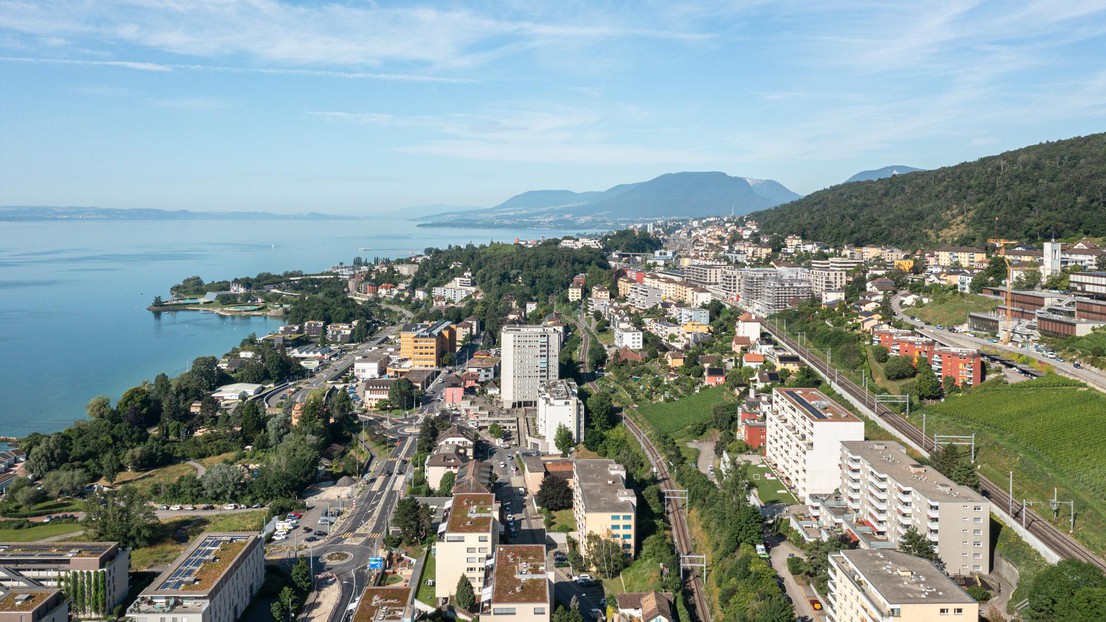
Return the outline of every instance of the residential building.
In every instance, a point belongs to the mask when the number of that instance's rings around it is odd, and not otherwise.
[[[762,329],[761,322],[748,312],[740,315],[736,324],[735,336],[746,337],[751,345],[761,338]]]
[[[129,567],[130,551],[113,542],[54,542],[4,543],[0,548],[0,567],[18,573],[22,578],[47,588],[62,589],[62,583],[74,573],[90,571],[97,580],[90,583],[81,601],[91,603],[93,586],[102,577],[107,611],[124,602],[129,590]],[[14,590],[26,586],[25,582],[0,572],[0,585]],[[74,617],[101,617],[88,608],[72,611]]]
[[[674,317],[677,324],[685,324],[693,322],[702,324],[709,325],[710,321],[710,313],[708,309],[702,308],[676,307],[674,311]]]
[[[841,495],[850,511],[855,513],[853,523],[865,523],[890,544],[897,545],[908,529],[912,527],[931,541],[949,573],[957,575],[986,574],[990,572],[990,557],[989,502],[972,489],[955,483],[931,467],[920,464],[908,456],[904,447],[892,441],[845,441],[840,444]]]
[[[353,367],[354,374],[358,381],[363,381],[382,377],[386,372],[388,363],[390,359],[390,355],[387,351],[381,350],[376,350],[368,353],[364,356],[355,359]]]
[[[552,591],[546,567],[546,552],[544,544],[500,545],[496,551],[494,565],[487,569],[480,619],[498,622],[549,622],[551,618],[552,600]]]
[[[692,264],[687,267],[686,272],[689,280],[700,285],[715,285],[719,284],[726,266],[715,264]]]
[[[607,287],[601,285],[597,285],[592,287],[591,292],[591,298],[595,300],[610,300],[610,292]]]
[[[816,267],[812,267],[809,273],[812,290],[815,295],[820,299],[824,299],[828,292],[842,291],[846,283],[846,271],[841,269]]]
[[[626,487],[626,468],[610,459],[578,459],[573,462],[573,489],[574,499],[573,512],[578,532],[585,549],[588,535],[592,534],[618,541],[626,553],[633,556],[636,549],[636,527],[635,520],[637,499],[633,490]]]
[[[977,264],[986,262],[987,258],[984,250],[975,248],[955,246],[948,246],[936,249],[936,258],[938,266],[947,267],[956,266],[971,267]]]
[[[475,373],[479,382],[482,383],[487,382],[495,378],[499,371],[500,367],[500,360],[498,357],[486,356],[475,356],[465,365],[465,371],[469,373]]]
[[[582,300],[583,296],[584,286],[581,284],[572,284],[568,289],[568,300],[571,302],[577,302]]]
[[[446,473],[453,473],[456,481],[456,476],[463,466],[468,463],[469,458],[452,445],[438,446],[426,459],[425,468],[425,475],[427,482],[432,490],[439,490],[441,482]]]
[[[801,501],[810,504],[812,495],[830,494],[841,486],[841,472],[838,464],[841,454],[841,441],[864,440],[864,425],[862,421],[816,389],[802,388],[775,388],[773,394],[772,403],[766,417],[766,434],[765,457]]]
[[[447,320],[443,320],[430,324],[419,325],[410,330],[402,331],[400,337],[400,352],[401,356],[410,360],[412,369],[431,369],[441,367],[443,363],[441,358],[447,353],[452,354],[456,349],[456,330],[452,323]]]
[[[634,351],[643,349],[643,333],[632,325],[627,323],[620,323],[614,330],[614,346],[617,348],[627,348]]]
[[[643,310],[657,306],[665,299],[661,289],[650,285],[635,283],[630,283],[626,296],[628,304],[636,309]]]
[[[559,353],[561,345],[561,333],[553,326],[505,326],[501,331],[502,367],[501,396],[504,407],[531,406],[536,404],[541,386],[548,382],[559,378]]]
[[[69,622],[70,600],[58,589],[24,585],[10,588],[0,587],[0,622]]]
[[[470,458],[474,456],[474,452],[476,437],[472,431],[459,425],[452,425],[448,428],[439,434],[436,443],[436,447],[455,447],[461,454]]]
[[[706,366],[703,368],[704,372],[704,386],[710,387],[724,384],[726,377],[726,372],[724,367],[718,366]]]
[[[196,539],[144,590],[127,610],[126,616],[133,622],[160,622],[161,618],[174,619],[178,622],[234,622],[240,617],[264,582],[265,566],[263,541],[257,534],[241,532],[206,532]]]
[[[461,575],[467,577],[471,583],[475,593],[479,595],[483,589],[487,562],[492,556],[498,543],[498,525],[499,507],[493,494],[474,493],[453,494],[452,502],[447,509],[448,514],[440,525],[436,547],[435,590],[438,599],[452,598]]]
[[[829,555],[830,574],[826,610],[830,622],[880,622],[893,620],[897,622],[933,622],[942,620],[972,622],[979,619],[979,603],[927,560],[894,550],[864,550],[846,550]]]
[[[537,432],[544,437],[544,451],[548,453],[559,451],[555,444],[555,435],[560,426],[566,426],[572,434],[573,444],[582,442],[585,423],[584,403],[578,396],[578,387],[573,379],[562,379],[549,382],[542,386],[537,401]]]
[[[409,610],[408,604],[410,593],[410,587],[392,587],[370,586],[365,588],[360,596],[356,610],[349,622],[408,622],[414,618],[414,612]]]
[[[653,592],[630,592],[617,594],[617,622],[673,622],[677,619],[674,614],[673,597],[672,593]]]

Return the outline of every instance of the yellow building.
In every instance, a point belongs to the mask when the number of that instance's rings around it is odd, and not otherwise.
[[[967,247],[947,246],[936,250],[937,264],[942,267],[959,266],[972,266],[978,263],[985,262],[987,259],[985,251],[978,249]]]
[[[436,323],[428,325],[420,325],[414,330],[402,332],[400,342],[401,349],[399,354],[411,362],[410,369],[430,369],[442,367],[442,358],[445,354],[454,352],[456,348],[456,327],[444,319]]]
[[[914,259],[896,259],[893,264],[895,269],[900,270],[904,272],[912,272],[914,265]]]
[[[711,333],[710,325],[699,322],[688,322],[680,326],[684,334],[700,333]]]
[[[582,300],[584,288],[583,285],[577,284],[572,284],[568,289],[568,300],[572,302],[576,302]]]
[[[586,557],[587,553],[587,538],[589,534],[595,534],[602,538],[614,540],[620,543],[623,551],[631,556],[635,555],[636,539],[635,517],[636,511],[636,496],[633,490],[626,487],[626,472],[623,466],[610,459],[576,459],[573,465],[573,490],[574,498],[573,513]]]
[[[898,622],[931,622],[939,620],[974,622],[979,619],[979,603],[927,560],[891,549],[859,549],[842,551],[829,556],[830,574],[826,607],[829,619],[835,622],[867,622],[879,620],[894,620]]]

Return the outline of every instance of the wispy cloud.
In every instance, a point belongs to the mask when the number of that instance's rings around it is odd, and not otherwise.
[[[109,67],[151,72],[164,72],[173,71],[171,66],[157,63],[130,61],[115,61],[93,60],[35,58],[26,57],[0,57],[0,62],[52,65],[63,65]]]

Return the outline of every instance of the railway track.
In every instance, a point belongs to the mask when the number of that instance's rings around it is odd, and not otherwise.
[[[639,426],[628,417],[623,416],[622,421],[641,445],[654,469],[658,481],[663,488],[678,484],[670,477],[665,461]],[[692,611],[688,611],[693,622],[711,622],[711,615],[707,601],[703,579],[697,571],[693,570],[685,583],[693,598]],[[680,555],[689,554],[695,549],[686,520],[686,512],[677,507],[671,507],[666,502],[666,509]],[[590,335],[584,324],[585,319],[581,318],[574,321],[576,327],[581,333],[581,372],[584,377],[590,377],[592,372],[588,368],[587,352],[590,345]],[[593,379],[584,384],[594,393],[600,390]]]
[[[1089,562],[1106,572],[1106,562],[1073,538],[1030,509],[1020,508],[1020,502],[1011,499],[1006,490],[980,475],[980,482],[983,495],[998,508],[1014,509],[1009,513],[1012,519],[1023,521],[1026,529],[1061,557]],[[874,403],[874,396],[848,378],[841,376],[817,355],[797,343],[788,335],[771,324],[763,323],[764,328],[785,346],[802,357],[821,374],[855,399],[863,403],[900,435],[922,448],[928,456],[928,448],[933,447],[933,440],[900,415],[881,404]]]

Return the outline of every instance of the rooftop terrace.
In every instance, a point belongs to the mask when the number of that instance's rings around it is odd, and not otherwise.
[[[447,531],[457,533],[475,533],[488,532],[492,529],[494,509],[494,495],[488,494],[474,493],[476,494],[458,494],[454,495],[449,517]]]
[[[355,614],[351,622],[392,622],[401,620],[410,595],[410,587],[368,587],[363,592]]]
[[[816,389],[802,388],[774,388],[775,395],[788,401],[798,408],[801,414],[815,423],[826,422],[859,422],[860,420],[824,394]]]
[[[493,569],[493,590],[491,602],[495,604],[510,603],[544,603],[549,601],[548,580],[546,569],[545,547],[541,545],[501,545],[496,552],[495,565]]]

